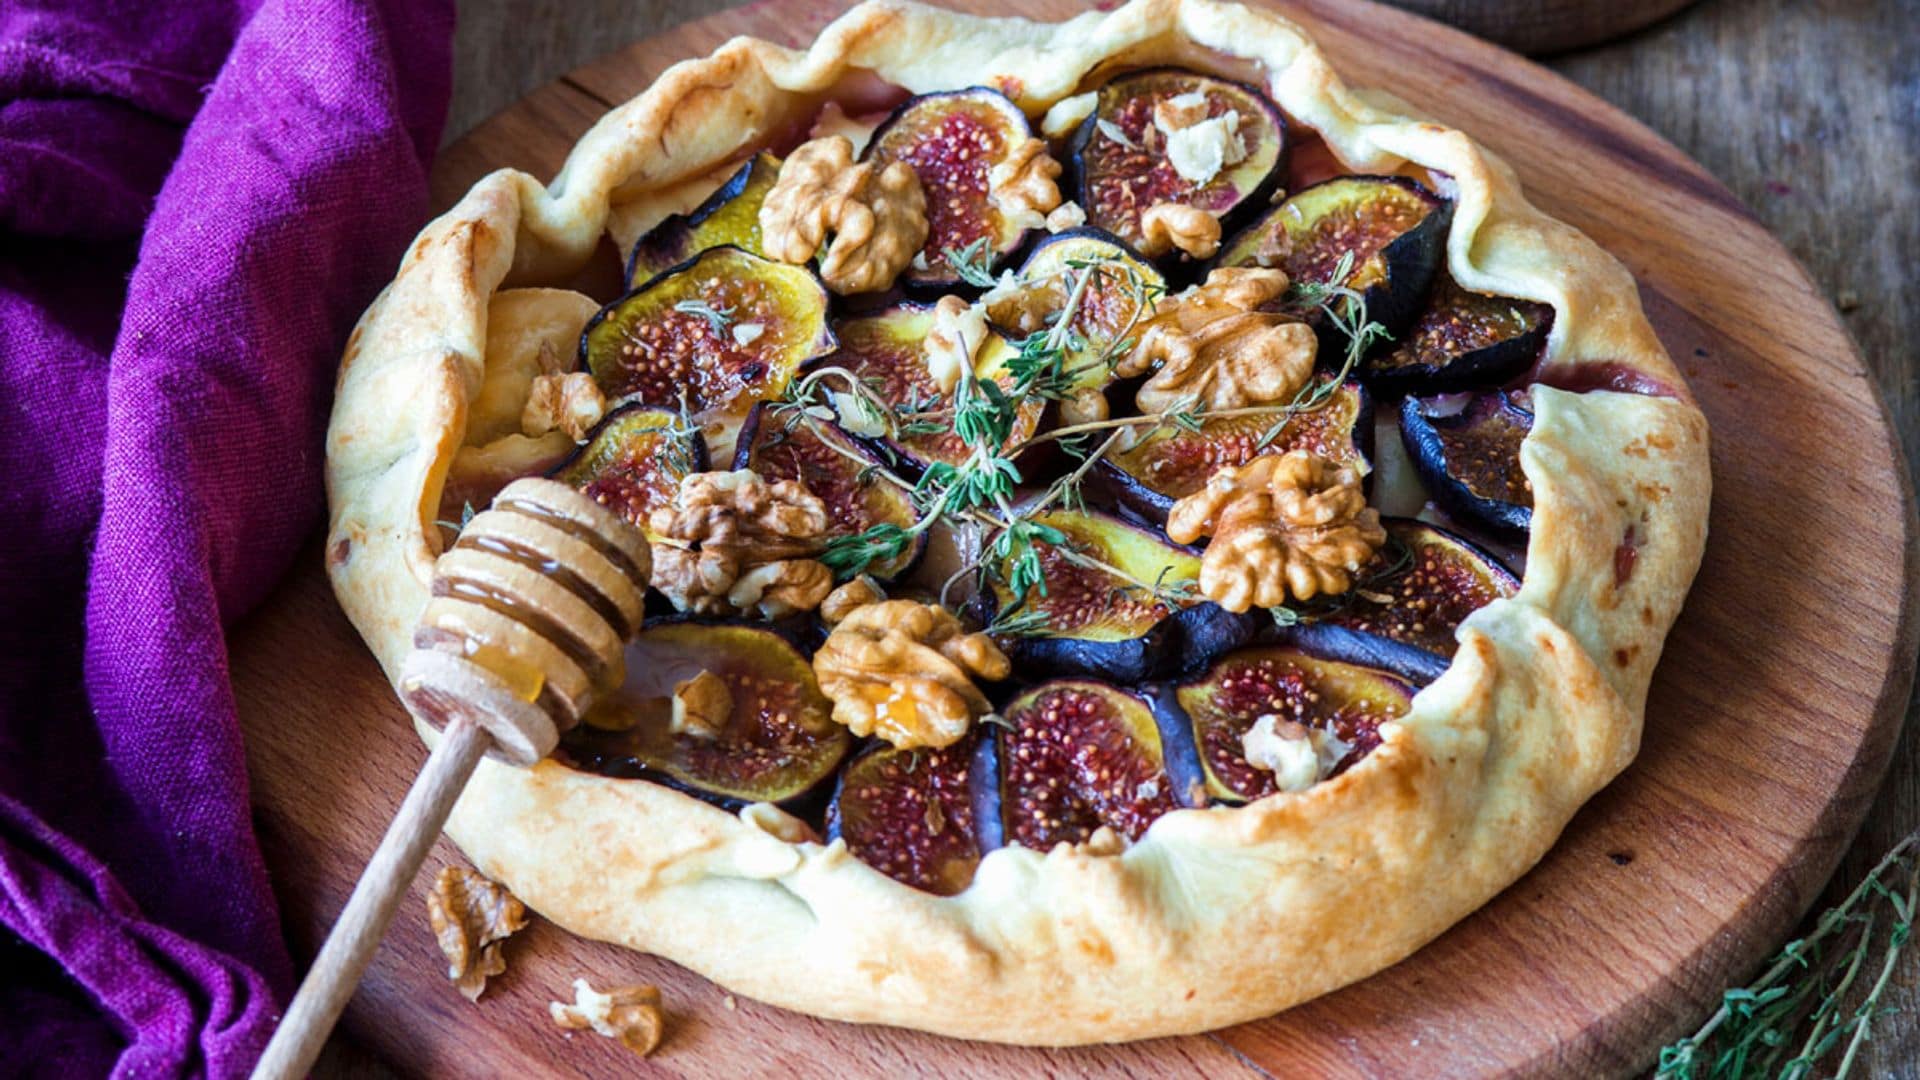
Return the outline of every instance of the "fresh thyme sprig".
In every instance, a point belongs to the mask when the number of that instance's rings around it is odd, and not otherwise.
[[[715,308],[705,301],[696,299],[678,301],[674,306],[674,311],[699,317],[707,321],[716,336],[724,333],[732,322],[733,308]]]
[[[1807,1078],[1838,1050],[1842,1054],[1830,1075],[1838,1080],[1849,1076],[1875,1022],[1893,1011],[1882,1004],[1884,992],[1912,937],[1916,903],[1920,901],[1920,831],[1901,839],[1843,900],[1820,915],[1808,935],[1788,943],[1753,983],[1724,992],[1721,1005],[1697,1032],[1662,1049],[1656,1077],[1678,1080],[1733,1080],[1750,1077]],[[1877,975],[1871,960],[1879,955]]]
[[[959,278],[967,284],[983,288],[991,288],[998,283],[991,271],[992,253],[988,248],[990,237],[982,236],[958,249],[944,248],[943,256]]]
[[[1062,301],[1047,323],[1018,343],[1018,354],[1005,363],[1007,383],[976,377],[961,378],[947,403],[933,398],[888,404],[844,368],[822,368],[797,381],[781,405],[792,424],[833,421],[838,414],[818,400],[818,392],[829,378],[885,407],[890,436],[897,438],[951,430],[968,450],[960,461],[929,464],[910,491],[923,516],[914,527],[884,524],[830,542],[823,560],[842,580],[902,554],[936,520],[982,529],[981,557],[955,573],[947,588],[971,571],[997,580],[1011,598],[995,621],[996,632],[1040,632],[1045,614],[1026,607],[1031,594],[1046,595],[1041,548],[1050,548],[1071,562],[1103,571],[1117,581],[1116,594],[1143,594],[1173,605],[1188,602],[1196,593],[1196,583],[1147,582],[1094,557],[1039,517],[1054,508],[1081,509],[1081,485],[1100,461],[1146,429],[1202,430],[1207,421],[1267,415],[1277,419],[1261,446],[1268,445],[1294,416],[1324,406],[1381,330],[1366,318],[1364,296],[1341,285],[1306,286],[1289,296],[1294,304],[1323,308],[1350,343],[1337,376],[1315,380],[1289,403],[1207,411],[1191,396],[1160,413],[1087,422],[1014,438],[1023,406],[1067,395],[1085,371],[1110,372],[1133,347],[1138,326],[1152,314],[1165,291],[1123,259],[1067,259],[1061,268],[1022,286],[1056,290]],[[1015,461],[1024,451],[1048,442],[1059,442],[1078,460],[1074,468],[1017,508],[1012,501],[1023,478]],[[1089,295],[1116,286],[1130,301],[1131,317],[1089,357],[1089,342],[1078,324]],[[982,243],[946,253],[964,279],[985,251]],[[1351,270],[1351,259],[1343,260],[1333,280],[1342,282]],[[980,264],[977,285],[996,284]]]

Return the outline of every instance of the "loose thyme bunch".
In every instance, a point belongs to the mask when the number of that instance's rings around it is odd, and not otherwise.
[[[1894,1012],[1881,1001],[1912,936],[1916,901],[1920,901],[1920,831],[1901,840],[1840,903],[1820,914],[1807,936],[1788,943],[1751,985],[1724,991],[1720,1007],[1697,1032],[1662,1049],[1656,1076],[1676,1080],[1738,1080],[1750,1077],[1803,1078],[1829,1066],[1835,1079],[1849,1076],[1876,1021]],[[1822,1066],[1839,1051],[1838,1063]]]

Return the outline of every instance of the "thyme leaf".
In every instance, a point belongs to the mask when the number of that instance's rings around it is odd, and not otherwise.
[[[696,299],[678,301],[674,306],[674,311],[699,317],[706,320],[715,334],[720,335],[726,331],[732,320],[734,308],[715,308],[705,301]]]
[[[988,249],[989,237],[982,236],[958,249],[944,248],[943,256],[959,278],[967,284],[982,288],[992,288],[998,283],[991,270],[992,252]]]

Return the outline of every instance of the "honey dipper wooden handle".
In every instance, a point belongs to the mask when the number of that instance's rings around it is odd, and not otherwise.
[[[271,1080],[304,1076],[356,987],[399,903],[483,755],[526,768],[552,752],[562,731],[577,723],[599,687],[620,682],[623,647],[642,621],[651,557],[644,535],[613,512],[563,483],[526,477],[503,488],[486,511],[467,520],[456,543],[438,557],[411,654],[402,663],[395,688],[415,718],[442,733],[293,1000],[253,1074]]]
[[[444,825],[467,780],[489,748],[493,738],[468,716],[459,716],[449,722],[413,784],[253,1072],[255,1080],[295,1080],[306,1075],[343,1008],[353,994],[396,909]]]

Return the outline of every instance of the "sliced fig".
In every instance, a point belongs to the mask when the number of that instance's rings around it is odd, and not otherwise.
[[[897,160],[912,167],[926,195],[930,233],[918,260],[901,278],[906,284],[947,290],[964,280],[948,253],[975,252],[969,263],[974,269],[992,272],[1021,245],[1028,229],[1000,212],[989,200],[989,172],[1032,136],[1031,124],[1017,105],[995,89],[977,87],[917,96],[901,104],[874,133],[862,156],[882,168]]]
[[[1386,395],[1459,391],[1505,384],[1537,362],[1552,322],[1553,308],[1544,304],[1470,291],[1459,286],[1443,266],[1426,309],[1393,348],[1370,357],[1364,364],[1362,377],[1375,392]]]
[[[1503,540],[1522,540],[1530,529],[1533,491],[1520,463],[1519,448],[1532,427],[1533,413],[1519,403],[1525,392],[1492,391],[1471,396],[1462,404],[1457,396],[1408,397],[1400,409],[1402,439],[1416,469],[1436,503],[1457,521],[1478,523]]]
[[[810,270],[765,259],[734,247],[718,247],[624,295],[588,321],[581,342],[582,361],[607,396],[685,410],[703,427],[718,457],[730,460],[737,430],[753,403],[779,396],[801,363],[830,351],[835,343],[827,323],[827,292]]]
[[[1390,176],[1342,176],[1295,192],[1227,242],[1215,259],[1215,266],[1278,266],[1294,281],[1347,286],[1363,294],[1368,321],[1378,323],[1397,340],[1418,315],[1443,257],[1453,206],[1410,179]],[[1315,311],[1311,317],[1325,342],[1334,331],[1323,312]],[[1348,269],[1343,279],[1333,280],[1343,265]],[[1344,337],[1332,346],[1344,350]]]
[[[951,427],[951,399],[943,396],[925,364],[923,342],[934,321],[933,307],[909,302],[863,314],[837,319],[833,325],[841,348],[823,363],[844,368],[873,385],[880,396],[902,411],[906,429],[895,439],[882,440],[886,451],[914,473],[935,462],[960,463],[970,450]],[[1019,352],[998,334],[990,334],[975,358],[975,377],[1011,386],[1015,378],[1007,365]],[[1038,426],[1044,407],[1040,400],[1022,404],[1020,417],[1009,437],[1009,444],[1029,438]]]
[[[1390,539],[1358,575],[1354,588],[1331,598],[1322,608],[1304,611],[1302,621],[1287,630],[1287,639],[1322,656],[1391,671],[1417,683],[1427,683],[1443,674],[1457,649],[1455,632],[1468,615],[1496,599],[1515,595],[1521,582],[1491,555],[1456,534],[1427,523],[1407,518],[1382,519]]]
[[[575,768],[617,778],[642,778],[660,781],[729,808],[761,801],[790,805],[803,801],[831,777],[852,743],[846,728],[830,720],[831,702],[821,693],[808,660],[783,636],[770,629],[745,625],[662,622],[645,628],[626,646],[624,682],[589,709],[582,723],[561,738],[560,759]],[[724,683],[731,709],[710,728],[682,723],[676,732],[674,694],[707,672]]]
[[[1060,680],[1042,684],[1014,698],[1002,711],[1009,728],[1000,732],[1001,802],[1007,841],[1043,852],[1060,843],[1082,843],[1103,825],[1129,840],[1138,839],[1157,818],[1176,808],[1205,805],[1203,772],[1192,739],[1171,695],[1153,692],[1147,697],[1093,680]]]
[[[590,432],[585,444],[547,475],[581,490],[646,532],[650,512],[671,502],[685,475],[709,469],[708,445],[699,431],[685,429],[676,410],[632,403],[613,410]]]
[[[1242,744],[1246,733],[1265,715],[1332,735],[1346,749],[1330,767],[1329,778],[1350,768],[1380,743],[1379,725],[1406,715],[1414,692],[1411,686],[1387,673],[1315,656],[1297,647],[1261,646],[1231,652],[1200,677],[1181,683],[1175,694],[1182,710],[1191,721],[1210,794],[1225,801],[1250,801],[1278,791],[1273,773],[1248,763]]]
[[[1373,432],[1371,398],[1357,381],[1350,380],[1335,387],[1333,374],[1316,374],[1315,393],[1325,393],[1325,401],[1316,408],[1291,415],[1277,436],[1260,445],[1279,418],[1270,414],[1205,420],[1197,431],[1168,424],[1154,430],[1129,448],[1109,455],[1096,467],[1115,501],[1127,514],[1152,524],[1162,524],[1175,501],[1200,489],[1215,471],[1244,464],[1257,456],[1308,448],[1336,462],[1367,470]]]
[[[741,433],[732,468],[750,469],[771,481],[799,479],[826,504],[832,524],[828,536],[853,535],[882,522],[911,529],[921,518],[909,492],[877,473],[882,463],[874,450],[826,423],[787,422],[771,402],[754,406]],[[927,540],[922,532],[911,547],[892,560],[870,564],[864,572],[887,582],[908,571],[923,551]]]
[[[1136,246],[1142,242],[1141,215],[1154,204],[1169,202],[1209,210],[1229,224],[1239,221],[1251,207],[1264,206],[1284,174],[1287,142],[1284,119],[1276,106],[1254,87],[1179,69],[1158,67],[1110,79],[1098,92],[1095,108],[1072,137],[1071,147],[1078,197],[1090,223]]]
[[[1041,566],[1043,583],[1017,596],[1008,583],[1009,568],[1003,564],[989,567],[988,605],[1002,621],[1020,619],[1032,625],[999,637],[1018,674],[1030,678],[1084,674],[1127,684],[1179,670],[1191,670],[1215,655],[1250,640],[1257,622],[1249,615],[1230,613],[1196,594],[1201,559],[1196,551],[1172,544],[1159,534],[1104,514],[1086,511],[1055,510],[1029,516],[1034,525],[1058,532],[1065,542],[1033,541]],[[1160,588],[1158,598],[1140,583]]]
[[[777,178],[781,161],[764,150],[746,162],[718,189],[691,212],[670,216],[637,241],[627,264],[627,285],[634,288],[681,264],[702,251],[728,244],[755,255],[763,255],[758,215],[761,204]]]
[[[965,739],[943,749],[902,750],[879,742],[850,761],[841,773],[836,795],[827,812],[828,838],[843,840],[855,857],[901,883],[938,895],[956,895],[969,885],[983,853],[999,845],[997,742],[985,729],[977,726]]]
[[[1165,279],[1152,264],[1116,237],[1098,229],[1082,227],[1052,235],[1036,244],[1017,273],[1019,288],[1004,299],[987,304],[989,321],[1015,338],[1053,329],[1071,301],[1074,310],[1053,384],[1065,397],[1082,390],[1098,390],[1111,382],[1122,344],[1138,336],[1140,323],[1151,316],[1154,301],[1166,292]]]

